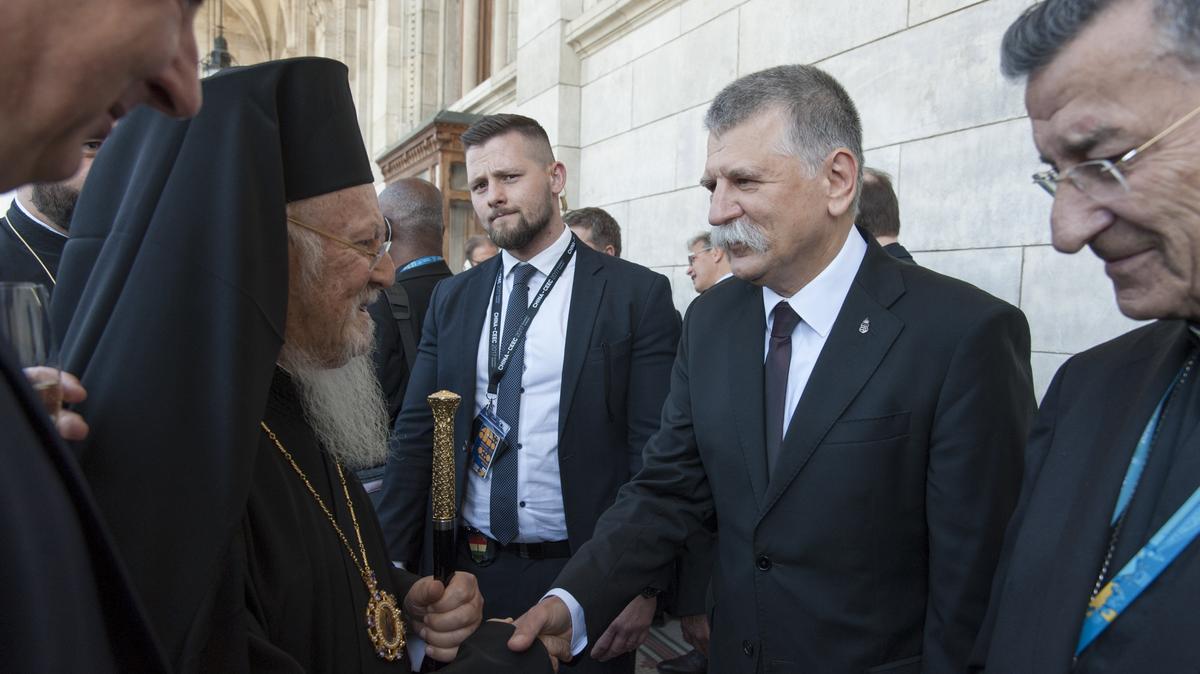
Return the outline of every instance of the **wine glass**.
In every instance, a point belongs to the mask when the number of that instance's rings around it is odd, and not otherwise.
[[[49,293],[46,287],[37,283],[0,282],[0,339],[6,340],[17,356],[18,363],[52,419],[56,419],[62,407],[62,390],[56,343],[49,316]]]

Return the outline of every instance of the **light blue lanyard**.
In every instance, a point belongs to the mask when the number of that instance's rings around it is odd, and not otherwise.
[[[1176,558],[1200,533],[1200,486],[1187,500],[1134,556],[1090,601],[1083,623],[1075,655],[1082,653]],[[1140,438],[1124,479],[1110,525],[1115,526],[1128,507],[1145,465],[1166,401],[1187,370],[1186,364],[1161,399]]]
[[[434,263],[443,260],[443,257],[439,255],[432,255],[414,259],[402,267],[399,271],[404,272],[428,264]]]

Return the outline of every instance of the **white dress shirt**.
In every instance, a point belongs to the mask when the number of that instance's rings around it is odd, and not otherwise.
[[[773,323],[772,311],[780,301],[786,301],[801,318],[791,335],[791,356],[785,400],[785,433],[834,322],[842,306],[867,250],[867,244],[856,228],[852,228],[837,256],[816,277],[790,298],[785,298],[768,288],[762,288],[766,320],[764,335],[764,362],[768,351]]]
[[[527,331],[524,350],[524,367],[518,432],[505,451],[516,451],[518,460],[517,489],[519,533],[515,542],[531,543],[567,540],[567,532],[557,451],[561,385],[567,325],[577,257],[573,256],[547,297]],[[491,473],[483,479],[469,469],[462,514],[466,523],[493,538],[490,526]],[[549,247],[528,261],[536,270],[530,281],[528,299],[532,300],[567,247],[573,233],[565,227],[562,235]],[[489,374],[489,338],[491,303],[490,296],[477,353],[475,403],[476,415],[488,404],[487,393]],[[501,251],[504,274],[501,325],[508,321],[507,305],[513,286],[513,268],[520,262],[507,251]],[[517,376],[517,372],[510,371],[506,376]]]
[[[792,351],[787,388],[786,407],[789,424],[818,357],[865,255],[867,244],[856,228],[852,227],[839,253],[822,272],[792,297],[785,298],[766,287],[762,288],[766,319],[764,334],[764,363],[773,324],[771,312],[779,301],[787,301],[802,319],[792,333]],[[543,598],[553,596],[560,598],[566,605],[572,617],[572,655],[578,655],[587,647],[586,620],[583,608],[569,592],[561,588],[552,588]]]

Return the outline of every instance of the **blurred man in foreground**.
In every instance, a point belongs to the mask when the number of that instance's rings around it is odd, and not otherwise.
[[[27,672],[151,672],[168,671],[74,459],[61,443],[40,402],[31,394],[8,343],[0,343],[0,428],[4,428],[0,459],[6,467],[0,487],[6,502],[0,513],[0,536],[13,546],[4,556],[5,599],[0,610],[0,649],[7,670]],[[83,144],[90,138],[106,136],[118,116],[144,102],[179,117],[194,115],[200,103],[192,22],[199,2],[8,0],[0,4],[0,25],[5,26],[5,48],[0,54],[0,151],[0,193],[29,182],[65,180],[79,169]],[[66,411],[57,416],[57,431],[71,440],[83,437],[88,429],[78,415]],[[63,399],[78,403],[85,395],[75,378],[64,374]]]

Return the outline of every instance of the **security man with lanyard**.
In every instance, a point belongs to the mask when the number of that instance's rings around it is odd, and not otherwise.
[[[461,444],[456,464],[462,523],[457,547],[458,567],[477,576],[485,601],[485,618],[518,616],[542,598],[569,557],[591,537],[596,520],[615,498],[618,489],[640,468],[643,444],[657,427],[680,330],[667,279],[641,266],[596,252],[580,242],[562,222],[558,198],[566,183],[566,168],[554,159],[545,131],[533,120],[515,115],[493,115],[480,120],[463,134],[469,183],[477,216],[502,254],[440,283],[434,291],[385,474],[380,513],[393,561],[429,564],[430,535],[419,535],[428,518],[432,420],[425,396],[444,388],[464,396],[455,419],[455,436]],[[576,667],[579,672],[633,672],[635,649],[644,638],[670,570],[664,569],[662,582],[634,600]]]

